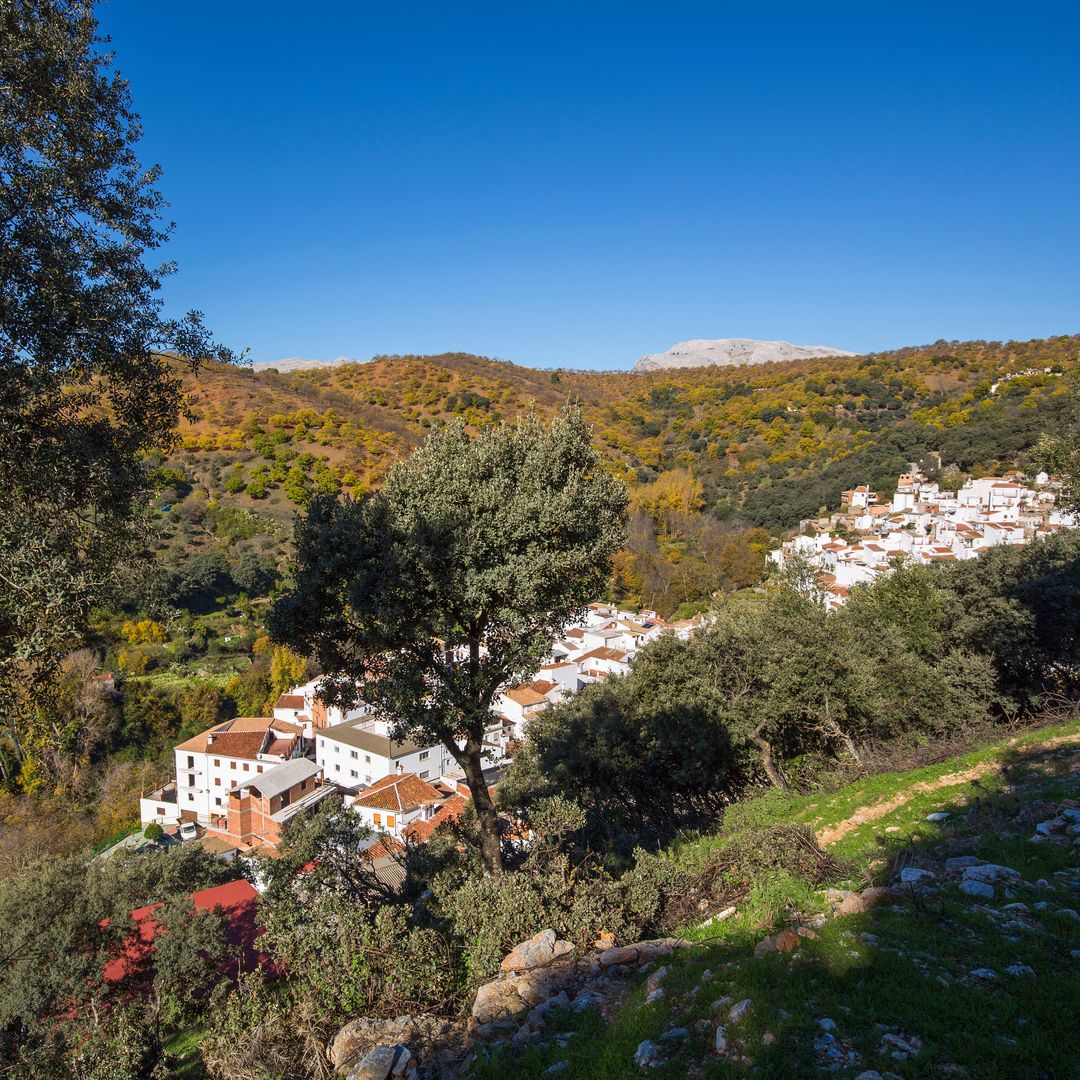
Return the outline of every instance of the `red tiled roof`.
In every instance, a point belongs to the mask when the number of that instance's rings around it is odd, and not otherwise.
[[[606,647],[598,647],[578,657],[578,662],[590,659],[602,659],[621,662],[626,660],[627,654],[621,651]]]
[[[439,791],[430,784],[413,773],[406,773],[398,775],[391,775],[381,779],[357,796],[354,805],[372,809],[399,812],[440,801],[442,797]]]
[[[301,695],[288,695],[282,694],[275,704],[275,708],[290,709],[302,709],[305,705],[305,698]]]
[[[193,893],[191,899],[195,908],[210,911],[220,908],[226,919],[226,935],[230,943],[243,953],[243,970],[253,968],[259,959],[254,947],[255,938],[262,932],[255,922],[258,893],[248,881],[239,879],[228,883]],[[134,931],[125,942],[121,954],[110,960],[103,969],[103,976],[106,982],[115,983],[136,971],[141,964],[151,956],[155,948],[153,943],[162,928],[151,916],[162,904],[156,903],[130,911],[130,917],[135,925]]]
[[[459,817],[467,804],[468,800],[459,793],[451,797],[440,807],[431,819],[415,821],[406,828],[405,834],[409,839],[422,843],[426,843],[437,828]]]

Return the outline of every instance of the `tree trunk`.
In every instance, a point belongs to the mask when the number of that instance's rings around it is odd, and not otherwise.
[[[764,725],[759,725],[751,734],[750,739],[760,751],[762,765],[768,779],[773,786],[785,792],[789,791],[789,786],[776,765],[771,746],[761,733]]]
[[[493,877],[499,877],[502,871],[500,838],[498,818],[483,772],[480,745],[469,739],[463,750],[458,750],[455,755],[463,769],[477,815],[481,839],[481,856],[486,872]]]

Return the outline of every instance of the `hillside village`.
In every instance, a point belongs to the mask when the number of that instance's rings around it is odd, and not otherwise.
[[[463,771],[445,747],[391,739],[389,725],[362,702],[348,708],[325,704],[319,697],[320,678],[314,678],[280,696],[270,717],[241,717],[222,722],[174,746],[175,779],[140,798],[141,825],[161,825],[167,838],[197,839],[215,855],[274,855],[285,823],[337,792],[372,831],[368,855],[378,869],[393,874],[390,857],[404,842],[425,842],[438,826],[460,815],[469,797]],[[534,716],[588,684],[628,673],[636,652],[665,633],[686,639],[702,624],[702,616],[668,623],[651,610],[632,612],[596,602],[559,639],[552,641],[549,656],[530,680],[503,689],[495,699],[484,745],[489,781],[492,785]]]
[[[782,568],[796,558],[808,559],[819,571],[818,583],[828,608],[842,607],[854,585],[871,583],[878,577],[889,572],[897,558],[928,564],[978,558],[983,552],[1002,545],[1021,546],[1078,525],[1076,515],[1057,507],[1060,484],[1043,471],[1028,480],[1019,470],[1010,470],[1000,477],[988,476],[966,480],[958,489],[946,490],[912,466],[899,478],[892,500],[882,504],[877,493],[864,484],[842,493],[842,511],[827,518],[803,522],[802,534],[784,543],[769,555],[771,563]]]

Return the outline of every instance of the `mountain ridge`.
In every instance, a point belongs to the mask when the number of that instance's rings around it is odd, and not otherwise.
[[[644,355],[636,361],[631,370],[636,373],[709,366],[737,366],[828,357],[851,357],[858,354],[828,346],[812,345],[796,345],[786,341],[743,338],[723,338],[719,339],[692,339],[677,343],[664,352]]]

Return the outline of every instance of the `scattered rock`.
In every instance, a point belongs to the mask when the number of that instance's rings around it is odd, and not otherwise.
[[[883,1080],[882,1074],[875,1070],[866,1070],[854,1077],[854,1080]]]
[[[768,1046],[773,1045],[776,1041],[776,1036],[771,1032],[766,1032],[762,1037],[762,1044]]]
[[[454,1060],[460,1056],[455,1048],[463,1046],[466,1040],[466,1024],[464,1020],[453,1020],[421,1014],[406,1015],[391,1019],[361,1018],[350,1021],[340,1029],[330,1044],[328,1055],[335,1070],[339,1075],[351,1075],[371,1052],[380,1049],[384,1051],[406,1046],[411,1047],[418,1057],[425,1060],[432,1055],[447,1055]],[[408,1075],[404,1073],[386,1073],[393,1076]]]
[[[827,1032],[835,1032],[837,1028],[836,1022],[830,1018],[826,1017],[818,1020],[818,1026],[823,1030]]]
[[[644,984],[646,993],[650,993],[660,987],[664,979],[669,974],[670,968],[665,965],[659,968],[650,975]]]
[[[1008,975],[1015,977],[1025,977],[1027,976],[1034,977],[1035,973],[1031,967],[1025,964],[1018,963],[1008,966],[1005,970]]]
[[[557,1075],[567,1071],[570,1069],[570,1062],[566,1060],[562,1060],[555,1063],[545,1069],[544,1074],[547,1075]]]
[[[640,1069],[655,1067],[660,1064],[661,1054],[660,1048],[654,1043],[648,1040],[640,1042],[635,1052],[634,1059],[635,1064]]]
[[[963,872],[964,879],[991,882],[1003,880],[1020,880],[1020,875],[1016,870],[1000,865],[988,863],[984,863],[976,866],[967,867]]]
[[[715,1038],[715,1049],[718,1054],[724,1054],[727,1049],[727,1040],[724,1026],[719,1026],[716,1031]]]
[[[500,970],[506,972],[521,971],[549,965],[557,958],[575,950],[572,943],[558,939],[554,930],[547,929],[540,932],[533,937],[517,945],[501,962]]]
[[[990,884],[983,881],[969,879],[965,879],[960,882],[959,887],[960,891],[968,895],[986,899],[993,899],[995,892],[994,887]]]
[[[677,1027],[666,1030],[660,1037],[663,1041],[676,1041],[688,1038],[690,1033],[688,1029],[684,1027]]]
[[[971,970],[969,974],[974,977],[986,981],[993,981],[997,979],[998,975],[994,970],[987,968],[977,968]]]
[[[789,953],[799,948],[801,943],[799,935],[794,930],[786,929],[775,936],[775,944],[777,951],[784,953]]]
[[[597,958],[600,965],[606,967],[622,964],[629,964],[637,962],[638,956],[637,949],[631,945],[622,947],[612,947],[601,952]]]
[[[922,868],[914,867],[906,867],[901,870],[899,879],[902,883],[912,885],[920,885],[935,879],[936,875],[931,871]]]
[[[926,816],[925,820],[928,822],[943,822],[951,816],[949,812],[939,811],[938,812],[934,812]]]
[[[737,914],[737,910],[734,906],[730,906],[715,914],[700,925],[704,928],[726,920]]]
[[[740,1001],[731,1008],[728,1015],[729,1022],[733,1024],[739,1022],[750,1010],[753,1004],[752,999],[747,998]]]
[[[945,862],[945,870],[948,872],[956,871],[983,864],[983,860],[971,855],[949,857]]]
[[[347,1076],[347,1080],[390,1080],[397,1077],[412,1080],[416,1075],[416,1062],[408,1048],[401,1045],[379,1046],[371,1049]]]
[[[922,1041],[917,1037],[895,1032],[887,1032],[881,1038],[875,1051],[880,1054],[887,1054],[896,1060],[904,1060],[908,1057],[917,1055],[922,1050]]]
[[[799,936],[806,939],[818,939],[819,935],[813,929],[808,926],[799,926],[796,931]]]
[[[823,1068],[833,1072],[855,1067],[860,1063],[859,1054],[849,1042],[839,1040],[832,1034],[826,1031],[815,1037],[813,1045],[819,1064]]]
[[[645,1004],[652,1004],[664,1001],[666,997],[666,991],[661,987],[657,987],[657,988],[649,992],[645,999]]]

